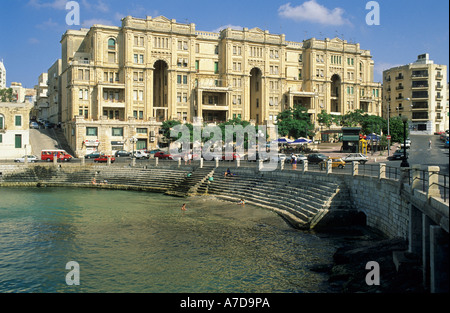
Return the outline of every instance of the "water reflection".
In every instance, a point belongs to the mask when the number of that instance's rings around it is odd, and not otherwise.
[[[309,271],[311,265],[330,262],[335,247],[333,241],[292,229],[275,213],[248,205],[242,206],[217,200],[212,197],[183,199],[148,193],[103,190],[43,189],[0,189],[0,196],[3,200],[0,206],[0,292],[276,292],[317,292],[326,291],[326,277],[322,274]],[[81,286],[65,286],[65,264],[70,261],[76,261],[80,264]],[[181,206],[186,201],[187,211],[181,212]]]

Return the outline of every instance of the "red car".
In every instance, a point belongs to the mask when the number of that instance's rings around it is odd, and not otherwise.
[[[111,163],[114,163],[115,161],[115,157],[105,155],[101,155],[100,157],[94,159],[94,162],[97,163],[107,163],[108,159],[109,156],[111,160]]]
[[[231,160],[229,161],[233,160],[234,161],[240,158],[239,154],[235,153],[232,153],[232,155],[230,154],[226,154],[222,156],[222,160],[228,160],[226,161]]]
[[[165,151],[160,151],[156,153],[155,153],[154,157],[156,158],[163,159],[167,159],[171,160],[173,159],[172,155],[169,154],[164,152]]]

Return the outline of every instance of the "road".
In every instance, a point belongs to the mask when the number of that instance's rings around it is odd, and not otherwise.
[[[49,149],[58,149],[59,146],[55,136],[54,135],[54,130],[50,129],[30,129],[30,142],[32,149],[32,154],[36,155],[39,159],[42,150]]]
[[[439,139],[439,136],[435,135],[410,135],[411,143],[411,147],[409,150],[409,156],[408,161],[411,166],[418,164],[422,165],[423,167],[432,166],[439,166],[442,172],[449,174],[449,149],[444,147],[444,143]],[[402,160],[398,160],[394,161],[386,161],[385,163],[390,166],[400,166]],[[429,148],[429,140],[433,141],[432,142],[431,148]],[[395,151],[391,151],[392,153]]]

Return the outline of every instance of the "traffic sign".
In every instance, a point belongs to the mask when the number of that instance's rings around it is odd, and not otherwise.
[[[389,134],[387,137],[387,140],[391,140],[391,136]]]

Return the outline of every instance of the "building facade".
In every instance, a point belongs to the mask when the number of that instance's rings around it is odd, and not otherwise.
[[[35,111],[37,115],[37,119],[46,120],[48,120],[49,112],[48,89],[48,73],[43,73],[39,76],[38,83],[34,88],[36,92],[36,94]]]
[[[0,102],[0,159],[12,159],[26,155],[31,153],[31,146],[29,142],[29,117],[32,104],[18,103],[4,103]]]
[[[60,75],[61,77],[62,63],[60,58],[48,69],[48,105],[49,103],[48,112],[48,119],[51,123],[58,124],[61,120],[61,82]]]
[[[447,66],[435,64],[429,58],[429,54],[421,54],[414,63],[389,69],[383,72],[383,107],[386,108],[383,113],[385,117],[399,116],[406,115],[409,121],[409,127],[412,134],[432,134],[435,132],[445,131],[449,127],[448,114],[449,111],[448,104]]]
[[[4,61],[0,61],[0,89],[5,89],[6,87],[6,69],[3,62]]]
[[[276,116],[284,110],[300,105],[306,107],[313,123],[317,121],[317,114],[324,110],[328,113],[339,115],[352,110],[361,109],[370,114],[381,115],[381,84],[373,82],[373,61],[369,51],[360,49],[360,45],[337,39],[318,40],[314,38],[303,42],[287,42],[284,35],[271,34],[258,28],[237,30],[227,28],[218,33],[197,31],[194,24],[184,24],[162,17],[141,19],[128,16],[122,20],[122,27],[95,25],[89,29],[69,30],[62,36],[61,105],[61,120],[67,139],[79,156],[96,149],[107,152],[122,148],[126,150],[153,147],[158,143],[158,129],[163,121],[173,119],[190,122],[216,123],[237,117],[259,125],[276,123]]]

